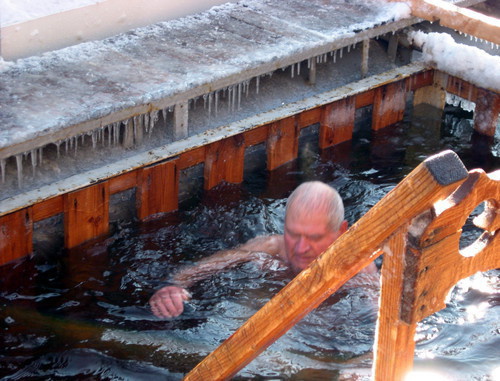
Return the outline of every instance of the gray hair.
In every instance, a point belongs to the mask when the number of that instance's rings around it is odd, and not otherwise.
[[[333,231],[339,230],[344,219],[344,207],[342,199],[336,190],[332,187],[320,181],[311,181],[303,183],[296,188],[288,198],[286,206],[286,214],[292,205],[299,207],[303,210],[312,213],[314,213],[320,210],[327,212],[329,222],[328,227]]]

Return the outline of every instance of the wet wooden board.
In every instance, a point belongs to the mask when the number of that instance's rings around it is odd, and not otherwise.
[[[4,216],[0,217],[0,265],[27,255],[31,253],[33,248],[32,243],[32,208],[27,208]]]

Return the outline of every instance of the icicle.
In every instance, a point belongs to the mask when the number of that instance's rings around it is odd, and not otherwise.
[[[78,136],[77,136],[75,137],[74,138],[75,142],[74,143],[74,152],[76,156],[78,149]]]
[[[472,85],[469,84],[469,86],[467,100],[470,101],[472,100]]]
[[[336,59],[337,51],[334,51],[333,54],[333,62],[336,63]]]
[[[349,44],[347,47],[347,53],[349,53],[351,48],[351,47]]]
[[[207,98],[208,94],[203,94],[204,108],[205,111],[207,108]]]
[[[66,154],[68,154],[69,149],[70,139],[65,139],[65,146]]]
[[[341,60],[343,56],[343,48],[340,48],[340,56],[339,54],[340,58]]]
[[[18,187],[21,188],[22,188],[23,184],[23,175],[22,154],[20,154],[16,155],[17,172],[18,176]]]
[[[237,90],[236,85],[232,85],[234,86],[231,86],[232,95],[231,102],[231,108],[233,112],[234,112],[236,104],[237,92]]]
[[[228,103],[227,101],[228,107],[228,109],[229,113],[231,111],[232,97],[232,87],[228,87],[228,93],[227,97]]]
[[[149,135],[150,137],[152,133],[155,125],[156,123],[159,119],[159,110],[153,110],[149,115]]]
[[[300,74],[301,62],[298,62],[297,65],[297,75],[300,76]]]
[[[311,58],[309,58],[307,62],[307,66],[309,70],[311,67]]]
[[[261,76],[257,76],[256,79],[256,94],[259,94],[260,77]]]
[[[61,141],[56,142],[54,143],[56,146],[57,159],[61,158],[60,157],[60,147]]]
[[[208,96],[208,115],[209,119],[211,117],[212,101],[213,96],[212,94],[214,93],[209,93]]]
[[[236,86],[238,86],[238,110],[240,110],[241,106],[241,100],[242,84],[240,83]]]
[[[246,82],[245,80],[246,92],[246,97],[248,98],[249,93],[250,83],[251,80],[247,80]]]
[[[149,113],[145,113],[144,115],[143,113],[143,127],[145,131],[149,136],[150,124],[150,115]]]
[[[6,169],[6,160],[4,159],[0,159],[0,166],[2,181],[2,183],[5,183]]]
[[[291,66],[291,78],[294,78],[294,70],[295,66],[293,63]]]
[[[97,144],[97,138],[96,131],[92,131],[91,133],[90,131],[92,142],[92,147],[95,151]]]
[[[36,171],[35,169],[37,165],[37,153],[36,149],[34,149],[30,151],[31,159],[32,168],[33,172],[33,177],[35,177]]]
[[[115,146],[119,144],[120,136],[120,122],[114,122],[113,125],[113,143]]]
[[[162,114],[165,124],[167,120],[167,115],[168,111],[166,108],[161,110],[162,112]]]
[[[39,157],[38,161],[40,166],[42,165],[43,161],[43,147],[41,147],[38,149]]]
[[[218,89],[215,93],[215,116],[217,116],[218,110],[219,96],[219,92]]]

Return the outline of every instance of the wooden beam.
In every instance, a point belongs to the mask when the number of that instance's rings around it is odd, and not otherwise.
[[[500,45],[500,20],[466,8],[459,7],[443,0],[411,0],[412,15],[434,22],[439,20],[439,23],[444,26]]]
[[[319,136],[319,146],[323,149],[352,139],[355,119],[355,107],[356,101],[355,97],[348,97],[323,107]]]
[[[299,134],[296,116],[292,116],[278,121],[271,124],[269,130],[269,135],[267,143],[267,159],[268,170],[273,170],[282,165],[296,158],[298,154],[298,140]]]
[[[47,199],[41,202],[37,203],[33,205],[33,222],[37,222],[55,215],[64,212],[64,199],[62,195],[51,198]]]
[[[213,143],[207,146],[204,173],[204,186],[207,190],[212,188],[223,181],[231,183],[239,183],[243,181],[244,154],[245,150],[244,137],[240,134]]]
[[[29,207],[0,217],[0,266],[8,262],[25,256],[31,253],[33,249],[32,235],[33,230],[32,207]]]
[[[343,235],[330,246],[322,255],[303,271],[245,323],[217,349],[208,356],[187,375],[185,380],[221,380],[230,378],[302,318],[380,254],[376,249],[401,226],[414,216],[429,208],[437,201],[449,195],[467,176],[467,171],[456,155],[451,150],[426,160],[413,171]],[[397,210],[397,213],[386,213],[390,210]]]
[[[403,119],[406,103],[406,96],[405,81],[400,81],[381,86],[375,89],[375,93],[372,118],[372,130],[378,130],[398,122]]]
[[[109,229],[109,182],[104,182],[64,195],[64,217],[65,247],[72,248],[84,242],[108,233]]]
[[[178,188],[179,184],[177,172],[176,161],[172,160],[155,165],[147,167],[141,169],[138,175],[138,183],[136,199],[137,205],[137,214],[139,219],[144,219],[155,214],[161,213],[165,213],[177,210],[178,206]]]

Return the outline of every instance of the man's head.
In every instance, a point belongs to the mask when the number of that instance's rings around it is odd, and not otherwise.
[[[287,202],[285,220],[284,238],[287,260],[294,270],[299,271],[305,268],[324,251],[342,234],[347,230],[347,223],[344,219],[344,208],[341,198],[335,189],[319,181],[302,183],[290,196]]]

